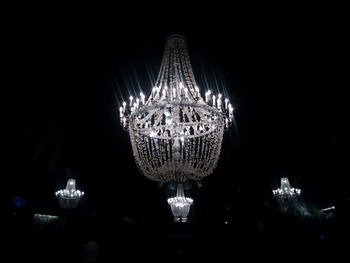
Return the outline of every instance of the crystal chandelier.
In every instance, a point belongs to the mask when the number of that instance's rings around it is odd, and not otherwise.
[[[70,179],[67,181],[66,188],[61,190],[60,190],[55,193],[56,196],[59,200],[59,204],[61,208],[70,209],[77,207],[78,204],[81,198],[84,194],[85,193],[79,190],[76,190],[76,183],[75,179]]]
[[[233,107],[228,99],[219,94],[215,95],[212,91],[208,90],[203,97],[196,83],[190,62],[186,44],[184,37],[176,34],[168,38],[157,80],[148,98],[141,92],[139,98],[129,97],[129,103],[124,102],[120,108],[120,121],[124,129],[128,130],[136,163],[141,172],[148,178],[162,183],[172,181],[182,182],[188,179],[199,180],[211,174],[216,166],[220,155],[224,129],[230,125],[233,119]]]
[[[182,184],[178,184],[177,187],[177,192],[175,197],[170,198],[169,197],[167,201],[171,208],[172,213],[176,222],[187,222],[187,217],[189,213],[191,205],[192,205],[193,201],[193,199],[186,197],[185,198],[183,186]]]
[[[284,177],[282,178],[281,179],[281,184],[280,188],[273,190],[273,195],[277,198],[291,198],[295,197],[300,196],[301,192],[301,190],[296,188],[292,188],[290,185],[288,178]]]

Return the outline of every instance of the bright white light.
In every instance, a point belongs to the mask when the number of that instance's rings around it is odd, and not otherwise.
[[[198,97],[200,96],[200,91],[197,85],[195,88],[197,98]]]
[[[186,88],[184,88],[184,92],[185,98],[188,98],[188,89]]]
[[[322,212],[324,212],[328,211],[335,210],[335,206],[333,206],[319,210]]]

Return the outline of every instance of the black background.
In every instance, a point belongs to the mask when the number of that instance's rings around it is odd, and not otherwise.
[[[201,253],[209,246],[220,244],[229,252],[232,242],[276,241],[293,242],[307,236],[307,231],[298,231],[299,238],[287,236],[280,239],[275,234],[288,225],[279,224],[276,228],[266,226],[264,235],[257,237],[253,229],[258,225],[274,222],[274,215],[264,215],[272,200],[271,188],[277,186],[280,177],[286,176],[303,191],[303,198],[307,203],[320,209],[338,204],[340,211],[348,207],[349,194],[346,177],[340,168],[345,166],[337,153],[338,135],[338,91],[342,57],[338,48],[342,42],[336,22],[326,17],[307,16],[303,18],[291,17],[269,21],[249,18],[220,20],[214,17],[205,21],[195,19],[151,20],[144,18],[132,22],[125,18],[100,22],[70,21],[63,19],[22,19],[8,27],[6,54],[9,83],[3,88],[2,105],[4,114],[1,139],[3,154],[1,194],[3,205],[15,196],[24,196],[34,213],[61,214],[52,193],[63,186],[69,177],[76,178],[78,184],[86,193],[80,209],[72,220],[78,230],[66,231],[67,235],[76,235],[72,247],[86,240],[97,240],[101,247],[101,255],[112,258],[114,244],[120,243],[128,251],[138,251],[137,242],[152,247],[153,242],[167,239],[172,232],[193,233],[199,245],[190,247]],[[127,133],[119,125],[118,109],[121,102],[141,90],[148,95],[159,69],[166,38],[172,32],[179,32],[186,37],[194,73],[203,95],[207,87],[206,81],[227,93],[235,107],[235,123],[225,135],[220,160],[214,174],[203,180],[203,188],[194,187],[188,192],[196,199],[190,218],[192,224],[187,230],[170,228],[172,217],[166,199],[170,190],[144,178],[136,168]],[[23,239],[25,244],[36,237],[19,233],[15,240]],[[181,254],[185,249],[179,245],[172,250],[168,248],[168,253]],[[37,249],[24,245],[32,255],[37,256]],[[57,244],[48,242],[47,249],[52,252]],[[224,230],[224,221],[230,222],[232,228]],[[131,222],[130,229],[124,226],[125,222]],[[315,241],[322,231],[316,230]],[[336,243],[337,237],[330,238],[330,242]],[[153,241],[146,236],[156,236]]]

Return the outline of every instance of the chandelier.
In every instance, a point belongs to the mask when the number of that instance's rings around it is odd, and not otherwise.
[[[296,188],[292,188],[290,185],[288,178],[284,177],[282,178],[281,179],[281,184],[280,188],[273,190],[273,195],[277,198],[291,198],[300,196],[301,192],[301,190]]]
[[[183,185],[178,183],[177,188],[177,192],[175,197],[170,198],[169,197],[167,201],[171,208],[172,213],[176,222],[187,222],[187,217],[189,213],[193,200],[192,198],[185,197],[184,192]]]
[[[75,179],[69,179],[66,184],[66,188],[55,192],[56,197],[59,199],[59,204],[61,208],[70,209],[77,207],[78,204],[81,198],[84,194],[85,193],[79,190],[76,190],[76,183]]]
[[[215,95],[211,90],[206,91],[203,98],[199,88],[196,83],[190,62],[186,44],[184,37],[176,34],[168,38],[165,48],[159,74],[155,84],[148,98],[141,92],[139,98],[130,96],[129,103],[124,102],[120,108],[120,123],[129,132],[133,153],[139,170],[148,178],[162,183],[172,181],[182,182],[188,179],[199,180],[211,174],[216,166],[220,155],[224,129],[230,125],[233,119],[233,108],[228,99],[219,94]]]

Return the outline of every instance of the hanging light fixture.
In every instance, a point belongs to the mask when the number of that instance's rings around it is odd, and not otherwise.
[[[162,183],[172,181],[182,182],[188,179],[199,180],[211,174],[216,166],[220,155],[224,129],[230,125],[233,119],[233,107],[229,100],[220,94],[216,95],[209,89],[203,98],[199,88],[196,83],[190,62],[186,44],[184,37],[176,34],[171,36],[167,41],[159,74],[156,83],[147,99],[141,91],[140,97],[129,96],[129,103],[123,102],[119,109],[121,125],[129,132],[132,148],[136,162],[141,172],[148,178]]]
[[[174,217],[175,222],[187,222],[187,217],[190,211],[190,208],[193,202],[192,198],[185,197],[183,186],[182,184],[178,184],[177,187],[177,191],[176,196],[168,199],[167,201],[171,208],[172,213]]]
[[[76,190],[76,183],[75,179],[70,179],[67,181],[66,188],[61,190],[60,190],[55,193],[56,196],[59,200],[59,204],[61,208],[70,209],[76,208],[80,200],[84,195],[84,192],[80,191],[81,190]]]
[[[301,190],[296,188],[291,187],[288,178],[284,177],[282,178],[281,179],[281,184],[280,188],[273,190],[273,195],[277,198],[291,198],[300,196],[301,192]]]

